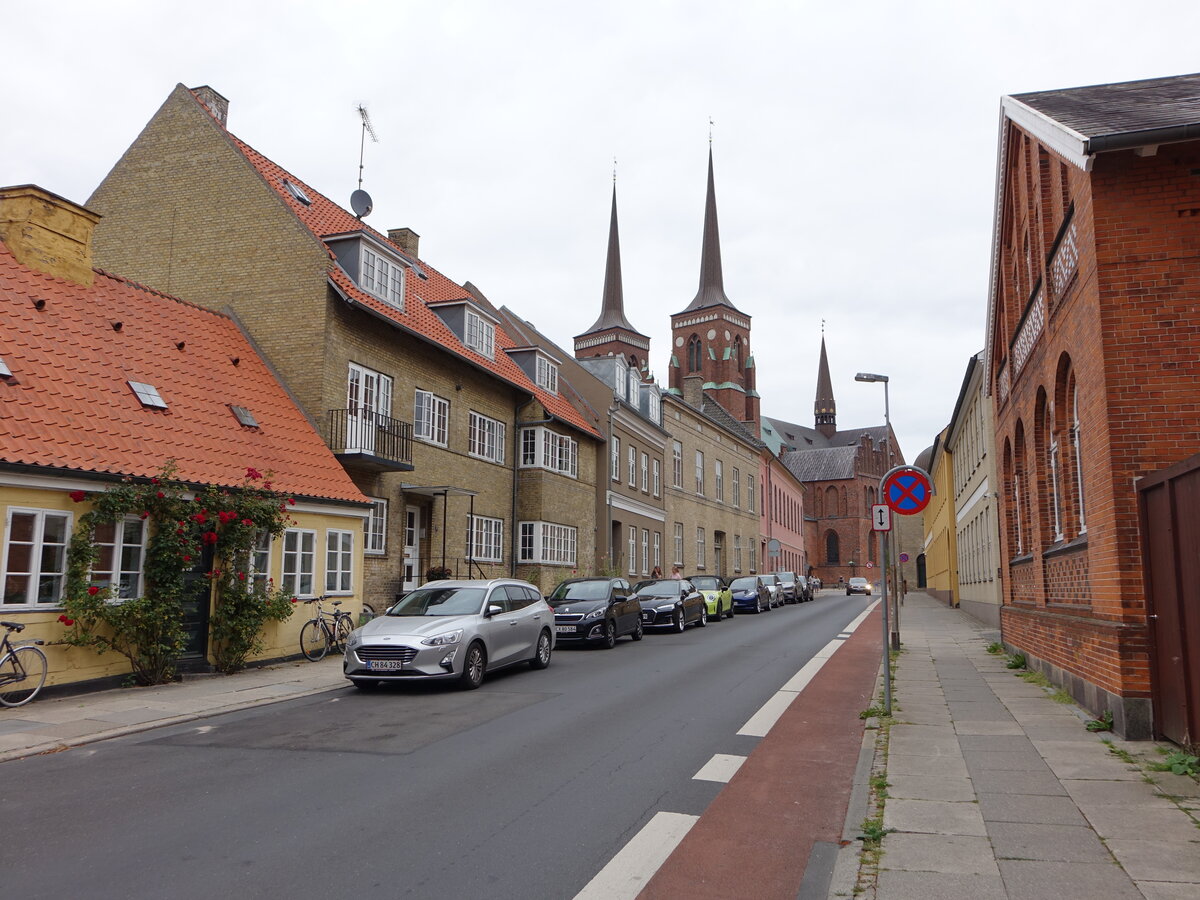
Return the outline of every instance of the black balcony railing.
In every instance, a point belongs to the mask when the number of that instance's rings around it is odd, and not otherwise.
[[[410,423],[377,413],[360,410],[340,409],[329,411],[329,443],[336,455],[378,469],[412,470],[412,429]]]

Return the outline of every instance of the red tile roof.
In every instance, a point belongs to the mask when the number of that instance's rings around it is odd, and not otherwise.
[[[501,327],[496,327],[494,359],[490,359],[467,347],[428,306],[442,301],[467,300],[478,305],[497,319],[499,315],[486,301],[472,296],[468,290],[443,275],[423,260],[415,260],[428,278],[420,279],[410,269],[405,278],[404,310],[399,310],[362,290],[336,261],[330,250],[330,279],[341,293],[404,329],[411,331],[538,398],[550,415],[591,436],[601,438],[599,432],[585,420],[567,399],[538,387],[504,351],[518,346]],[[227,131],[231,141],[306,227],[319,239],[332,235],[365,232],[406,259],[413,259],[386,236],[366,225],[352,214],[270,160]],[[285,180],[300,187],[312,203],[305,206],[284,187]]]
[[[34,271],[19,263],[0,241],[0,357],[12,372],[12,378],[0,378],[0,464],[26,465],[116,476],[153,476],[167,460],[176,460],[178,477],[192,483],[239,485],[248,466],[272,474],[275,488],[298,496],[367,503],[326,445],[231,319],[99,270],[90,288]],[[129,380],[154,385],[168,406],[166,410],[145,408],[128,385]],[[228,408],[230,404],[250,409],[261,427],[243,427]]]

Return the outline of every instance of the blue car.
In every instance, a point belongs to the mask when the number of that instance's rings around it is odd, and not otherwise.
[[[733,605],[736,610],[752,611],[756,613],[768,611],[772,608],[770,590],[763,576],[752,576],[739,577],[732,580],[729,586],[732,595]]]

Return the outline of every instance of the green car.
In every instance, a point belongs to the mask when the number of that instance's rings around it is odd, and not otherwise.
[[[732,595],[730,589],[724,579],[713,575],[694,575],[687,579],[703,596],[707,606],[709,622],[718,622],[724,617],[732,617],[734,613]]]

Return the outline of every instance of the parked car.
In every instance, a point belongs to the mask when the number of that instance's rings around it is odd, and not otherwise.
[[[782,584],[778,576],[774,573],[758,575],[759,579],[763,579],[769,590],[772,608],[781,607],[784,603],[782,588]]]
[[[786,603],[799,603],[806,599],[804,596],[804,590],[794,572],[777,572],[776,575],[780,581],[782,597]]]
[[[871,597],[872,591],[872,585],[865,577],[851,577],[846,585],[846,592],[847,596],[857,593],[861,593]]]
[[[758,613],[771,610],[770,590],[762,576],[751,575],[734,578],[729,585],[733,602],[735,608]]]
[[[344,674],[358,689],[367,689],[406,679],[457,679],[464,689],[479,688],[487,672],[526,661],[534,670],[548,667],[555,644],[554,613],[534,585],[514,579],[487,580],[449,580],[430,582],[410,592],[382,615],[350,633],[344,658]]]
[[[723,616],[733,617],[733,604],[731,591],[723,578],[713,575],[693,575],[688,578],[696,589],[700,591],[706,603],[709,621],[720,622]]]
[[[669,628],[681,633],[690,623],[702,627],[707,624],[707,606],[701,593],[687,580],[670,578],[659,580],[642,581],[634,586],[635,596],[641,604],[643,627]]]
[[[643,627],[640,602],[631,596],[631,587],[626,579],[618,578],[593,577],[568,579],[559,584],[547,599],[553,611],[557,642],[592,642],[607,648],[614,647],[619,636],[628,635],[636,642],[643,638]]]

